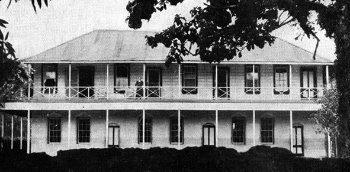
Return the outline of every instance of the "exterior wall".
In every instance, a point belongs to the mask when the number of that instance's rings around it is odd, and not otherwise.
[[[68,111],[32,111],[31,126],[32,131],[31,142],[31,148],[32,152],[46,152],[51,155],[55,155],[58,150],[63,150],[68,149]],[[238,151],[246,151],[253,146],[253,124],[252,111],[219,111],[218,120],[218,141],[217,146],[221,146],[235,149]],[[69,149],[88,148],[105,148],[106,111],[72,111],[71,124],[70,145]],[[111,110],[109,114],[109,123],[117,124],[120,128],[120,147],[123,148],[129,147],[142,148],[142,143],[138,143],[138,120],[142,115],[142,111],[138,110],[131,111],[115,110]],[[180,148],[191,146],[202,146],[203,125],[207,123],[211,123],[215,125],[215,111],[181,111],[181,115],[184,120],[184,143],[180,145]],[[255,137],[256,145],[262,144],[260,141],[260,119],[266,116],[273,117],[275,121],[274,128],[274,143],[268,145],[274,147],[282,147],[290,150],[290,136],[289,111],[276,112],[256,111],[256,130]],[[177,111],[155,111],[147,110],[145,114],[152,118],[152,143],[146,143],[144,148],[157,147],[165,147],[178,148],[177,144],[170,143],[170,117],[177,116]],[[323,134],[316,134],[313,123],[308,118],[309,112],[293,112],[293,123],[304,125],[304,144],[305,156],[310,157],[322,157],[326,156],[325,138]],[[246,126],[245,130],[246,142],[243,144],[231,143],[231,137],[232,117],[241,116],[246,117]],[[52,116],[55,117],[61,117],[62,121],[61,143],[47,143],[47,118]],[[91,138],[90,143],[77,143],[77,132],[76,117],[89,117],[91,120]]]
[[[230,74],[230,86],[231,88],[230,93],[231,97],[235,97],[244,100],[265,100],[267,96],[271,98],[277,96],[273,94],[272,88],[273,88],[273,65],[260,65],[260,71],[261,93],[254,95],[244,93],[245,81],[245,65],[234,65],[220,64],[219,67],[225,67],[229,68]],[[182,94],[180,98],[187,99],[191,99],[200,97],[209,99],[213,97],[213,75],[216,66],[209,64],[198,64],[198,87],[203,87],[198,90],[198,94]],[[168,68],[163,64],[146,64],[146,67],[156,67],[162,69],[162,87],[163,85],[162,95],[169,94],[173,92],[178,92],[178,65],[174,64]],[[94,66],[95,70],[94,83],[95,87],[105,87],[107,83],[106,68],[106,64],[72,64],[72,83],[71,85],[73,88],[78,86],[78,66]],[[292,72],[291,95],[279,95],[278,98],[287,100],[291,97],[295,99],[300,99],[300,68],[305,66],[292,65]],[[57,96],[61,98],[68,94],[66,88],[68,88],[68,64],[58,64],[58,81],[57,86],[59,87]],[[130,86],[134,86],[139,77],[143,80],[143,64],[130,64]],[[109,64],[109,74],[108,78],[109,82],[108,84],[110,88],[108,92],[111,98],[125,95],[115,94],[112,88],[114,85],[114,64]],[[41,75],[42,74],[41,67],[41,63],[32,65],[35,70],[34,79],[34,88],[39,88],[42,86]],[[323,83],[322,66],[316,66],[317,70],[317,87],[323,87]],[[34,97],[40,97],[40,90],[37,90]],[[170,90],[165,87],[173,87]],[[71,95],[75,95],[74,90]]]

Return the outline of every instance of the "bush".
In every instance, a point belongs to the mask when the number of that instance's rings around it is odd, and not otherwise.
[[[266,146],[256,146],[244,153],[238,153],[236,150],[222,147],[217,148],[211,147],[189,147],[179,150],[168,148],[153,148],[145,150],[135,148],[117,149],[119,148],[97,149],[86,149],[59,151],[56,157],[51,157],[43,153],[26,154],[22,152],[10,151],[5,151],[0,153],[0,171],[69,171],[73,172],[88,171],[126,171],[131,172],[135,171],[160,172],[175,172],[179,171],[184,172],[194,171],[243,172],[299,172],[350,171],[350,161],[343,159],[320,159],[297,157],[292,154],[289,150],[282,148],[273,148]]]

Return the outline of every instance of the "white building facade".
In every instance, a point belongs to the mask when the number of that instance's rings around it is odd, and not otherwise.
[[[18,99],[5,103],[4,110],[9,112],[22,111],[28,118],[28,152],[45,152],[53,156],[60,150],[84,148],[127,147],[149,148],[154,147],[168,147],[180,149],[190,146],[213,146],[233,148],[239,151],[246,151],[251,147],[257,145],[266,145],[286,148],[299,155],[311,157],[327,157],[327,140],[324,134],[315,134],[315,124],[308,118],[321,106],[315,101],[321,97],[329,82],[329,68],[334,62],[318,56],[313,60],[313,54],[277,38],[273,45],[243,53],[243,57],[216,64],[210,64],[200,61],[198,57],[185,57],[183,64],[173,64],[166,68],[163,62],[169,50],[163,47],[152,49],[145,44],[144,36],[152,32],[97,30],[81,36],[23,61],[34,69],[33,82],[20,94]]]

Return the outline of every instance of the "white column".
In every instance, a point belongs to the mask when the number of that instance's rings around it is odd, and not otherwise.
[[[105,133],[106,137],[105,142],[105,147],[108,148],[108,144],[109,134],[108,130],[109,124],[109,110],[106,110],[106,120],[105,131],[106,135]]]
[[[68,80],[68,84],[69,86],[68,87],[69,91],[68,89],[69,95],[69,97],[68,97],[70,101],[71,97],[71,74],[72,70],[71,72],[72,68],[71,70],[71,64],[69,64],[69,69]]]
[[[28,100],[30,100],[30,95],[31,89],[30,91],[31,85],[30,81],[29,83],[28,81],[28,90],[27,97],[28,95]]]
[[[253,95],[255,95],[255,64],[253,64],[253,77],[252,75],[253,81]]]
[[[14,130],[13,132],[14,128],[14,115],[11,115],[11,151],[13,149],[14,139]]]
[[[31,126],[30,121],[30,110],[28,110],[27,113],[27,152],[29,155],[30,151],[30,139],[31,133],[30,124]]]
[[[293,115],[292,111],[288,112],[290,113],[290,151],[294,150],[293,149]]]
[[[290,89],[289,94],[289,99],[292,99],[292,76],[293,78],[292,71],[292,65],[289,65],[289,91]]]
[[[256,133],[256,125],[255,127],[256,123],[255,125],[256,121],[256,117],[255,110],[253,110],[253,135],[252,133],[253,139],[253,146],[257,145],[256,144],[256,137],[255,139]]]
[[[218,66],[216,63],[215,68],[215,99],[219,98],[218,97]]]
[[[68,145],[67,149],[70,149],[70,145],[71,133],[71,110],[68,110],[68,131],[67,138],[68,136],[67,141],[68,139],[67,143],[68,141]]]
[[[179,109],[178,112],[178,149],[180,149],[181,143],[181,138],[180,140],[181,134],[181,113]]]
[[[144,82],[143,87],[143,96],[145,99],[146,95],[146,64],[143,64],[143,84]]]
[[[329,81],[330,83],[329,78],[329,67],[327,64],[326,69],[326,88],[329,89],[330,88],[330,84]]]
[[[143,109],[142,120],[142,149],[145,149],[145,109]]]
[[[23,117],[20,117],[20,150],[22,150],[23,146]]]
[[[331,141],[329,132],[327,132],[327,155],[329,159],[331,156]]]
[[[108,100],[109,96],[109,64],[107,64],[106,67],[106,97]]]
[[[215,144],[217,148],[218,146],[218,127],[219,129],[218,124],[218,110],[215,110],[215,128],[216,126],[215,131]]]
[[[181,98],[181,92],[182,94],[181,85],[182,87],[181,78],[181,64],[178,64],[178,98]]]

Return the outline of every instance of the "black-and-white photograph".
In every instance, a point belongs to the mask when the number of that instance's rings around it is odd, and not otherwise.
[[[350,172],[350,0],[103,0],[0,0],[0,172],[25,171],[76,172],[104,171],[147,172],[215,172]]]

